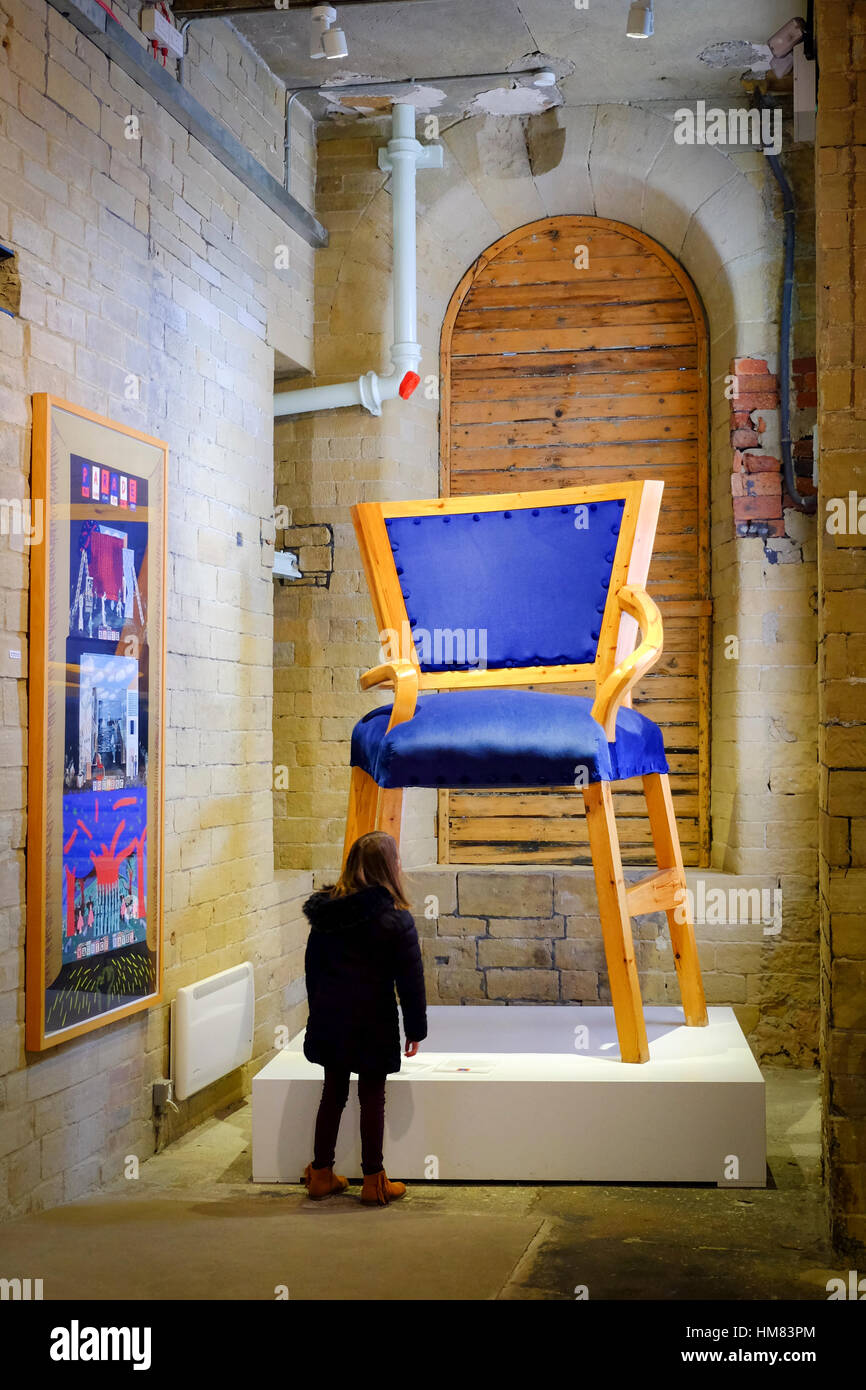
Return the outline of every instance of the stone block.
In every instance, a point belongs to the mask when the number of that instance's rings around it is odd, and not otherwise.
[[[500,969],[496,968],[485,971],[488,998],[515,1000],[550,1001],[557,999],[559,994],[559,976],[555,971],[536,969]]]
[[[487,938],[478,942],[478,963],[480,968],[499,967],[549,968],[553,962],[551,942],[537,939],[499,939]]]
[[[560,975],[561,997],[563,1001],[588,1004],[597,1003],[599,999],[599,977],[595,972],[585,971],[561,970]]]
[[[476,966],[476,946],[474,938],[458,937],[450,938],[438,936],[424,939],[421,946],[425,969],[435,970],[441,968],[467,970],[473,970]]]
[[[603,946],[599,937],[594,941],[576,938],[566,938],[554,941],[554,956],[556,969],[576,971],[591,970],[597,973],[606,971],[606,964]]]
[[[430,908],[434,917],[450,916],[457,911],[457,874],[455,869],[414,869],[405,875],[411,909],[416,917],[422,915]]]
[[[474,916],[527,918],[550,916],[553,909],[553,882],[550,874],[521,871],[508,872],[461,870],[457,876],[459,910],[461,914]]]
[[[490,937],[505,938],[558,938],[564,936],[564,919],[556,917],[546,917],[533,919],[521,918],[493,918],[489,920],[488,929]]]
[[[473,1001],[486,996],[484,973],[473,969],[457,968],[456,969],[442,968],[436,972],[436,980],[438,997],[443,1003],[458,1002],[465,999]]]
[[[588,868],[584,870],[561,871],[554,874],[554,912],[566,915],[597,917],[598,909],[597,895],[593,870]]]

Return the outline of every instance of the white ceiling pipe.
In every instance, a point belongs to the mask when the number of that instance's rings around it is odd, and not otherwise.
[[[390,351],[391,371],[383,376],[371,370],[355,380],[337,384],[274,393],[274,417],[288,416],[361,404],[373,415],[380,415],[383,401],[401,396],[406,400],[418,384],[421,349],[416,339],[417,329],[416,202],[415,191],[417,168],[442,168],[443,154],[441,145],[422,146],[415,137],[415,107],[407,103],[398,103],[392,107],[392,134],[388,145],[379,150],[379,167],[391,173],[393,244],[393,340]]]

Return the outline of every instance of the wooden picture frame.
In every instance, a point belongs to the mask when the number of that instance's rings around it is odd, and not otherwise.
[[[161,1002],[162,979],[167,509],[166,502],[168,451],[164,442],[47,394],[33,396],[32,497],[43,513],[42,543],[31,547],[25,1046],[32,1051],[44,1050]]]

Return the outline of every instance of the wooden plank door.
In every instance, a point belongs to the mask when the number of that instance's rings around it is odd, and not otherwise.
[[[661,608],[665,629],[665,656],[635,691],[635,705],[663,727],[685,864],[707,864],[709,857],[709,706],[710,652],[707,329],[703,310],[692,282],[671,255],[649,237],[628,225],[594,217],[564,216],[540,220],[513,231],[486,250],[464,275],[449,304],[441,336],[441,492],[445,495],[516,491],[643,478],[664,480],[665,488],[648,589]],[[455,863],[591,862],[582,799],[571,789],[544,791],[442,792],[439,810],[440,860]],[[614,795],[624,862],[653,863],[652,841],[639,779]]]

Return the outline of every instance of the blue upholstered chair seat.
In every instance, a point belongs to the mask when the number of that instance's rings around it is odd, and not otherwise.
[[[603,728],[592,718],[590,698],[538,691],[495,688],[419,695],[415,715],[386,734],[392,705],[379,706],[360,719],[353,732],[351,760],[384,788],[423,787],[468,788],[568,786],[668,772],[661,731],[656,724],[635,710],[624,708],[618,712],[615,743],[608,744]]]

